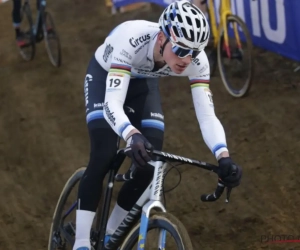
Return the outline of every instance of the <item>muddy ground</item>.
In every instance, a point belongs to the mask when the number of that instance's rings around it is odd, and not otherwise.
[[[63,185],[73,171],[87,163],[89,152],[89,144],[85,121],[83,90],[83,81],[88,61],[97,47],[113,27],[121,21],[132,19],[156,20],[160,12],[134,12],[111,17],[108,10],[102,7],[104,3],[95,0],[51,1],[47,3],[55,18],[56,24],[61,36],[63,56],[63,65],[58,70],[50,65],[43,44],[38,44],[36,58],[30,62],[23,61],[17,51],[11,21],[11,2],[0,5],[0,115],[0,197],[0,250],[19,250],[46,249],[51,217]],[[187,228],[196,249],[210,250],[215,249],[241,250],[246,249],[300,249],[300,243],[276,244],[261,243],[261,235],[300,235],[299,223],[300,217],[298,210],[300,204],[299,197],[300,153],[300,107],[299,103],[300,73],[293,73],[296,63],[261,49],[255,48],[256,70],[254,85],[249,96],[243,99],[233,99],[225,90],[218,76],[212,79],[211,88],[214,94],[216,112],[226,131],[229,148],[233,159],[243,167],[244,173],[242,185],[232,192],[231,203],[225,204],[223,199],[215,203],[206,204],[200,201],[200,194],[214,189],[217,180],[213,174],[193,168],[181,167],[182,181],[179,187],[167,195],[168,210],[180,218]],[[161,88],[166,127],[164,150],[170,152],[215,163],[215,160],[203,141],[193,109],[189,86],[186,79],[169,78],[161,80]],[[168,175],[166,185],[170,187],[177,182],[178,175],[175,170]]]

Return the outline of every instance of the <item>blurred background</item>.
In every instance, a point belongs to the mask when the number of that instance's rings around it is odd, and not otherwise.
[[[244,168],[244,174],[241,186],[232,192],[230,204],[225,204],[223,198],[216,202],[207,204],[200,201],[200,194],[214,190],[216,183],[215,175],[193,168],[185,166],[179,168],[183,178],[179,187],[167,194],[167,209],[184,223],[197,250],[224,249],[300,249],[300,243],[269,244],[261,236],[288,235],[300,236],[298,207],[299,209],[300,117],[299,92],[300,86],[300,20],[296,10],[300,5],[299,0],[260,0],[254,1],[236,0],[232,2],[232,11],[244,20],[250,32],[254,47],[253,51],[255,71],[249,95],[243,98],[236,98],[227,93],[217,70],[211,80],[211,89],[213,93],[216,114],[225,128],[229,150],[233,159]],[[124,0],[115,2],[90,0],[48,0],[47,9],[52,14],[61,44],[61,66],[57,68],[50,64],[44,42],[37,43],[34,60],[26,61],[20,56],[12,20],[12,1],[0,4],[0,153],[0,194],[2,198],[0,206],[0,249],[13,250],[46,249],[51,220],[57,200],[66,181],[75,170],[86,165],[89,157],[89,143],[85,120],[83,85],[87,65],[94,52],[114,26],[126,20],[144,19],[156,22],[162,11],[169,2],[160,0],[149,2],[140,2]],[[160,84],[166,129],[164,151],[209,162],[217,163],[203,140],[194,111],[188,80],[184,78],[169,77],[161,79]],[[171,170],[166,179],[166,187],[172,187],[178,182],[178,173]],[[35,2],[31,1],[32,15],[36,15]],[[120,186],[117,183],[113,198]],[[221,1],[215,1],[216,9]]]

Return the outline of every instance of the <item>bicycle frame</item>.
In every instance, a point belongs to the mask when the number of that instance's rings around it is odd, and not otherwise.
[[[221,33],[223,29],[224,33],[224,48],[226,51],[229,58],[231,57],[230,52],[229,45],[229,41],[227,23],[226,21],[228,16],[233,14],[232,13],[231,8],[231,4],[230,0],[221,0],[220,2],[220,6],[219,11],[220,19],[219,26],[217,23],[215,10],[214,5],[215,1],[213,0],[209,0],[209,16],[211,23],[211,27],[212,33],[214,40],[214,47],[218,47],[217,46],[221,37]],[[238,48],[241,48],[241,41],[238,32],[237,26],[235,23],[233,28],[234,32],[234,35],[236,39]]]
[[[163,190],[163,183],[167,160],[171,162],[180,162],[198,167],[218,173],[218,167],[205,162],[198,161],[168,153],[154,150],[152,160],[148,164],[154,167],[154,174],[151,182],[116,230],[104,246],[104,241],[106,230],[114,183],[116,174],[124,161],[126,156],[123,149],[119,149],[117,153],[109,172],[108,181],[101,212],[97,209],[96,220],[96,225],[95,238],[92,237],[93,247],[98,250],[112,250],[118,249],[123,242],[125,238],[135,225],[137,221],[141,218],[138,242],[138,250],[144,250],[146,239],[149,219],[151,210],[154,208],[158,209],[163,212],[167,212],[161,201],[161,198]],[[216,201],[222,194],[225,188],[225,187],[219,180],[217,188],[213,194],[205,195],[200,196],[202,201]],[[165,230],[161,229],[159,238],[158,249],[165,249],[165,239],[166,235]],[[64,234],[65,238],[70,244],[74,244],[74,240],[68,234],[62,226],[59,230]],[[63,217],[61,224],[65,224],[63,222],[68,215],[74,210],[77,204],[77,200],[67,211]],[[228,202],[231,189],[227,188],[227,198],[226,202]],[[120,146],[118,141],[117,148]]]
[[[163,188],[163,182],[166,165],[166,160],[185,163],[206,169],[217,173],[217,167],[207,163],[167,153],[154,150],[154,160],[147,163],[154,167],[154,173],[152,181],[136,203],[124,219],[106,244],[103,247],[107,220],[108,213],[105,213],[106,208],[104,210],[102,219],[100,236],[98,243],[97,250],[110,250],[117,249],[122,244],[125,237],[140,218],[141,219],[138,242],[138,250],[144,250],[150,213],[153,208],[157,208],[163,212],[167,212],[161,201],[161,199]],[[165,239],[166,235],[165,230],[161,230],[158,246],[158,249],[165,249]],[[105,201],[110,201],[103,205],[109,208],[110,204],[112,187],[114,185],[108,185],[109,191],[105,196]],[[214,195],[218,196],[222,194],[224,187],[219,185]],[[118,151],[117,158],[124,154],[123,149]],[[119,161],[115,167],[120,168],[121,161]],[[125,157],[120,160],[124,161]],[[229,198],[229,193],[227,193],[227,194]]]
[[[33,32],[35,39],[37,42],[41,40],[42,40],[43,35],[42,30],[43,18],[47,2],[45,1],[47,0],[37,0],[38,9],[37,10],[37,14],[34,27],[33,28]],[[24,4],[26,4],[30,5],[29,2],[29,0],[25,0]],[[41,37],[38,36],[41,34]]]
[[[106,225],[108,213],[106,213],[107,209],[104,208],[103,213],[102,220],[100,224],[101,231],[99,244],[97,249],[100,250],[103,246],[104,250],[115,249],[121,245],[124,238],[134,225],[141,216],[141,223],[138,246],[138,250],[144,250],[144,247],[147,231],[148,222],[150,213],[153,208],[157,208],[164,212],[167,212],[161,201],[161,197],[163,188],[163,180],[166,166],[165,162],[158,158],[154,161],[151,161],[147,164],[154,166],[154,173],[152,181],[128,214],[127,215],[122,222],[105,246],[104,248],[103,243],[103,239],[105,235]],[[109,208],[110,201],[112,189],[113,188],[106,190],[110,193],[106,193],[105,198],[105,202],[107,207]],[[159,244],[162,248],[158,249],[164,249],[164,241],[165,234],[161,233],[161,239]],[[118,155],[122,154],[119,150]]]

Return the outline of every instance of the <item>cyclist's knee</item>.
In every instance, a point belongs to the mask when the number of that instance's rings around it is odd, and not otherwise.
[[[134,177],[133,181],[137,182],[138,184],[148,186],[148,184],[151,180],[154,173],[154,168],[151,166],[149,166],[149,167],[141,169],[139,168],[138,167]]]
[[[152,179],[154,171],[154,168],[148,169],[149,168],[145,169],[138,169],[133,179],[127,182],[125,182],[120,191],[118,196],[117,203],[120,207],[127,211],[129,211],[132,207],[137,201],[143,193],[150,183]]]
[[[154,149],[158,150],[162,150],[164,135],[164,122],[159,120],[154,120],[153,118],[152,123],[149,122],[148,124],[144,124],[142,121],[142,126],[141,131],[142,133],[146,138],[154,147]]]
[[[163,144],[163,133],[161,136],[157,137],[150,136],[146,136],[147,140],[152,144],[155,150],[162,150]]]
[[[112,129],[96,128],[89,130],[90,142],[90,157],[87,170],[93,169],[93,173],[101,174],[105,175],[106,174],[111,163],[117,150],[117,136]]]

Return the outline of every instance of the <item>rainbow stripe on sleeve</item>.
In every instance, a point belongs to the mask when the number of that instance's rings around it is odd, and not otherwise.
[[[129,65],[119,64],[113,64],[115,63],[111,64],[111,66],[109,70],[110,73],[121,73],[131,75],[131,67]]]
[[[190,79],[190,84],[191,88],[200,87],[209,87],[209,84],[210,80],[198,79]]]

